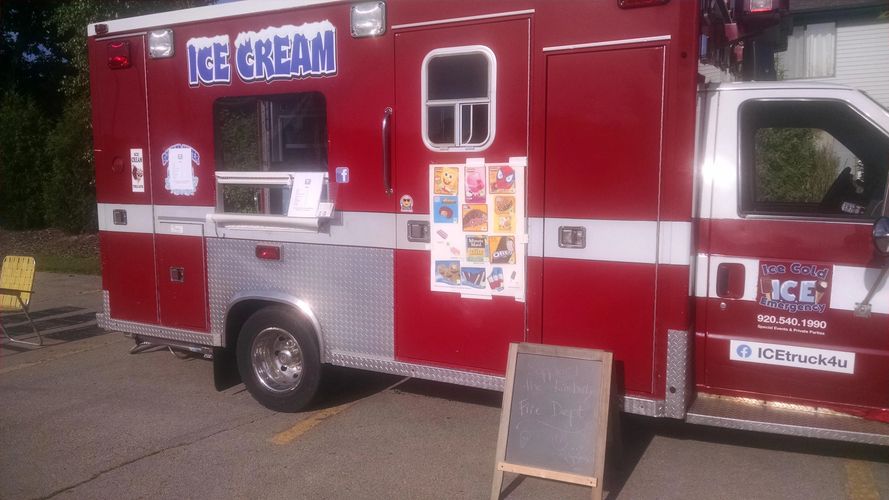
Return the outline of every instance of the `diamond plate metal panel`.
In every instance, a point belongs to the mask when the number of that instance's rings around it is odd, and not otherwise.
[[[661,417],[665,416],[664,401],[628,396],[624,396],[621,401],[622,403],[622,410],[627,413],[635,414],[652,417]]]
[[[691,356],[690,350],[691,335],[689,331],[669,330],[668,337],[666,375],[665,416],[673,418],[685,418],[691,392]]]
[[[496,376],[423,365],[419,365],[383,359],[370,358],[339,353],[333,353],[330,359],[332,364],[366,370],[393,374],[472,387],[499,391],[503,391],[504,378]]]
[[[103,301],[103,305],[102,312],[96,314],[97,327],[104,329],[109,330],[112,329],[106,324],[110,318],[110,295],[107,290],[103,290],[102,293]]]
[[[889,424],[862,419],[857,417],[774,407],[756,402],[699,394],[687,413],[686,421],[690,423],[744,430],[816,438],[889,446]]]
[[[173,340],[186,343],[217,346],[221,345],[221,339],[218,335],[181,329],[171,328],[129,321],[111,319],[109,295],[108,291],[103,291],[103,312],[96,315],[98,327],[102,329],[162,339]]]
[[[208,279],[211,332],[222,337],[226,311],[237,295],[263,296],[263,293],[285,294],[307,303],[318,319],[322,332],[326,360],[335,352],[387,359],[394,359],[394,252],[390,249],[210,238],[207,242]],[[256,245],[281,246],[281,258],[277,261],[257,259],[255,255]]]

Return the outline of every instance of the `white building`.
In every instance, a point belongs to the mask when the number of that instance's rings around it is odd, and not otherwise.
[[[786,80],[799,79],[811,79],[849,85],[863,90],[885,107],[889,108],[889,0],[791,0],[791,12],[793,16],[793,32],[789,38],[787,51],[776,54],[776,67],[779,77]]]
[[[843,84],[861,89],[885,107],[889,108],[889,0],[791,0],[790,5],[793,28],[787,42],[787,51],[775,53],[776,67],[779,79],[790,80],[808,79]],[[710,81],[727,81],[732,79],[712,66],[701,66],[701,73]]]

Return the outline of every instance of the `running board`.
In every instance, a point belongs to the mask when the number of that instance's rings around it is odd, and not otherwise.
[[[802,407],[797,405],[783,405],[739,398],[729,398],[703,394],[699,394],[687,412],[686,421],[690,423],[750,431],[754,431],[805,437],[889,446],[889,424],[837,413]]]
[[[207,359],[213,359],[213,348],[202,345],[198,345],[166,339],[162,339],[138,335],[131,336],[135,341],[135,345],[130,349],[129,354],[137,354],[153,348],[170,348],[172,353],[174,350],[185,351],[200,355]]]

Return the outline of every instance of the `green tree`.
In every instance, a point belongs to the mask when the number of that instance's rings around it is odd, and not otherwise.
[[[0,201],[0,226],[12,229],[23,229],[41,227],[45,222],[42,209],[43,193],[43,182],[49,172],[46,150],[46,139],[50,126],[33,97],[19,94],[13,91],[8,91],[0,97]]]
[[[210,0],[67,0],[55,2],[40,2],[20,0],[3,0],[0,4],[0,226],[11,228],[38,227],[45,223],[72,231],[93,230],[96,225],[88,64],[86,26],[91,23],[207,4]]]
[[[71,232],[93,231],[97,229],[94,172],[91,144],[90,110],[88,103],[84,103],[79,100],[71,100],[66,104],[62,115],[54,126],[47,142],[48,162],[49,171],[43,189],[43,208],[47,220],[52,226]]]
[[[8,1],[0,2],[0,95],[12,91],[27,98],[32,98],[47,117],[53,118],[59,115],[58,111],[64,98],[59,87],[59,82],[65,73],[71,71],[62,56],[58,44],[58,36],[51,22],[52,17],[58,8],[58,4],[40,2]]]
[[[251,100],[243,103],[233,102],[220,102],[217,115],[216,139],[219,145],[216,159],[217,169],[233,171],[255,170],[261,161],[261,156],[257,136],[258,110],[257,103]],[[223,186],[223,207],[226,212],[253,213],[259,212],[257,198],[261,189],[249,186]]]
[[[820,202],[840,171],[839,159],[829,145],[819,141],[820,130],[807,128],[764,128],[756,131],[756,184],[757,202],[792,202],[815,203]]]

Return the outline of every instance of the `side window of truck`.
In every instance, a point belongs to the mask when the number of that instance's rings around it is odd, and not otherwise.
[[[741,150],[741,211],[745,214],[872,220],[881,214],[889,164],[889,138],[847,103],[831,100],[756,100],[744,103],[740,110]]]
[[[214,131],[216,171],[241,172],[302,172],[311,171],[326,172],[328,168],[326,102],[323,94],[315,91],[295,94],[220,98],[214,104]],[[288,188],[281,186],[229,184],[222,186],[221,209],[227,213],[286,214],[290,197]]]
[[[487,147],[494,138],[495,123],[496,58],[491,50],[481,46],[434,49],[424,59],[422,71],[422,101],[423,139],[429,149],[437,151],[464,151],[481,150]]]

